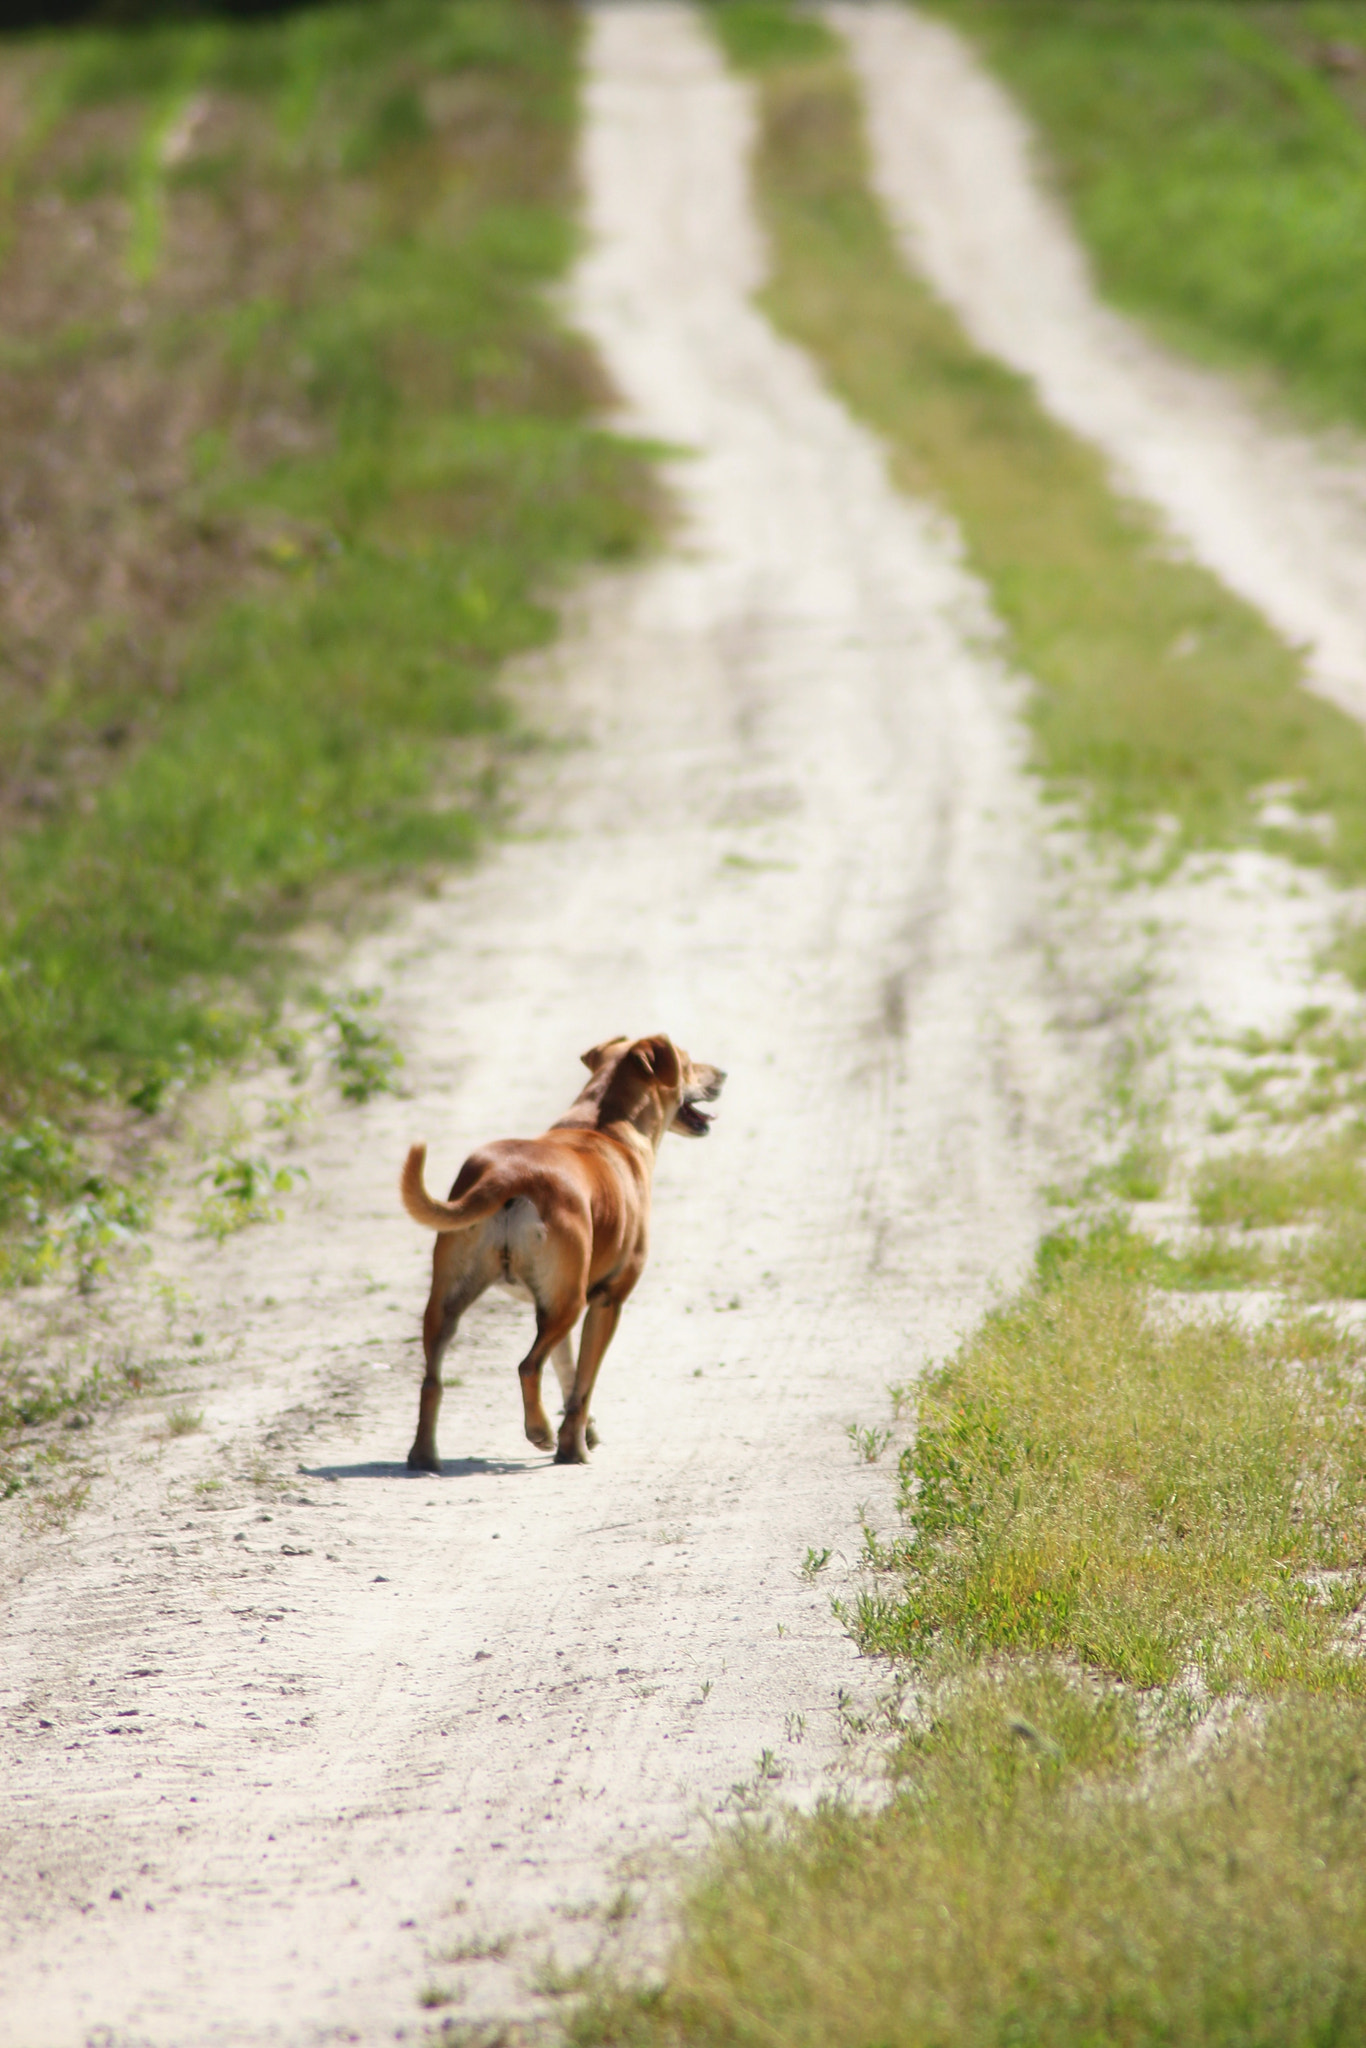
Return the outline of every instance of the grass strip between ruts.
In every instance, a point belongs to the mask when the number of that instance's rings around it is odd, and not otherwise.
[[[581,2048],[713,2043],[772,2048],[1092,2048],[1096,2042],[1278,2048],[1366,2042],[1366,1877],[1357,1840],[1366,1811],[1366,1669],[1350,1636],[1366,1561],[1366,1409],[1361,1341],[1333,1318],[1292,1309],[1250,1328],[1230,1313],[1164,1309],[1157,1287],[1257,1277],[1261,1258],[1230,1241],[1177,1256],[1114,1215],[1045,1240],[1033,1281],[913,1390],[917,1432],[900,1465],[904,1536],[865,1539],[875,1586],[845,1618],[862,1647],[911,1659],[919,1703],[894,1759],[892,1801],[872,1817],[834,1803],[808,1818],[740,1820],[697,1881],[662,1983],[643,1989],[597,1979],[570,2024]],[[1360,782],[1361,736],[1297,694],[1293,662],[1253,616],[1197,571],[1166,561],[1140,518],[1108,496],[1098,464],[1040,417],[1025,387],[969,350],[950,318],[906,272],[864,183],[858,111],[848,76],[821,24],[766,0],[723,0],[711,15],[733,60],[757,74],[760,120],[755,179],[774,261],[764,303],[779,325],[810,349],[847,401],[887,437],[901,480],[949,507],[1037,686],[1033,716],[1040,767],[1084,796],[1091,823],[1139,833],[1158,809],[1178,810],[1183,848],[1252,834],[1256,782],[1275,777],[1280,746],[1298,734],[1300,773],[1337,735]],[[1196,1196],[1214,1225],[1358,1204],[1357,1147],[1331,1144],[1295,1170],[1248,1164],[1204,1177]],[[1160,671],[1146,703],[1141,685],[1174,631],[1207,635],[1183,702]],[[1228,1717],[1195,1760],[1186,1739],[1222,1691]],[[1349,819],[1360,802],[1346,774],[1338,786]]]
[[[857,91],[842,59],[803,42],[799,61],[762,60],[762,120],[755,165],[757,195],[773,258],[763,303],[779,327],[810,350],[845,401],[884,436],[898,482],[951,513],[1009,635],[1010,653],[1033,683],[1028,713],[1038,765],[1053,790],[1077,800],[1090,826],[1142,842],[1162,819],[1174,824],[1170,853],[1258,838],[1353,877],[1366,876],[1366,737],[1350,718],[1302,689],[1298,661],[1259,616],[1199,566],[1175,558],[1144,510],[1115,496],[1099,456],[1045,416],[1025,381],[970,346],[955,319],[907,267],[868,185]],[[1332,826],[1331,833],[1261,831],[1258,812],[1269,787]],[[764,0],[728,0],[713,13],[732,50],[753,46]],[[800,22],[803,39],[824,33],[815,21]]]

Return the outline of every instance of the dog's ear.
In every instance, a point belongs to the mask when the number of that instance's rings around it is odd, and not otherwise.
[[[619,1035],[590,1048],[580,1055],[582,1063],[592,1074],[596,1071],[611,1050],[625,1042],[624,1035]]]
[[[678,1053],[671,1040],[662,1033],[649,1038],[638,1041],[631,1048],[632,1056],[639,1061],[647,1075],[667,1089],[677,1086],[682,1074]]]

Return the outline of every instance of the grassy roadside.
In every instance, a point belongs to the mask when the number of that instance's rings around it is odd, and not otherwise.
[[[1201,1763],[1122,1769],[1126,1729],[1102,1695],[1020,1679],[971,1687],[902,1749],[900,1797],[873,1819],[831,1808],[777,1841],[759,1827],[743,1828],[727,1841],[688,1907],[688,1933],[662,1988],[588,2003],[569,2026],[577,2048],[1018,2048],[1181,2043],[1181,2048],[1351,2048],[1366,2037],[1366,1889],[1359,1846],[1364,1813],[1360,1726],[1355,1716],[1318,1704],[1253,1740],[1232,1735]],[[1075,1745],[1040,1734],[1025,1711]]]
[[[1037,764],[1054,792],[1077,803],[1090,826],[1142,845],[1160,826],[1169,854],[1261,838],[1350,877],[1366,874],[1366,738],[1350,719],[1301,690],[1297,661],[1257,615],[1196,565],[1172,560],[1142,510],[1115,498],[1098,457],[1041,413],[1025,382],[973,349],[945,308],[903,266],[865,178],[860,114],[853,85],[838,57],[813,55],[766,67],[757,188],[776,263],[763,301],[778,325],[812,351],[842,397],[885,436],[899,482],[949,510],[1008,630],[1011,654],[1035,684],[1029,708]],[[732,46],[749,46],[765,13],[738,0],[715,14]],[[1271,791],[1282,799],[1279,826],[1263,821]],[[820,39],[818,24],[804,21],[802,37]]]
[[[1363,1224],[1362,1046],[1323,1012],[1305,1012],[1282,1042],[1231,1047],[1216,1128],[1240,1137],[1196,1174],[1189,1227],[1174,1245],[1145,1234],[1134,1219],[1164,1188],[1162,1151],[1137,1113],[1130,1152],[1086,1189],[1077,1217],[1041,1245],[1034,1279],[924,1382],[902,1392],[917,1429],[900,1462],[900,1533],[865,1537],[866,1589],[844,1619],[863,1648],[909,1662],[918,1706],[898,1732],[889,1805],[874,1817],[834,1804],[810,1818],[745,1821],[719,1847],[690,1895],[662,1984],[596,1983],[568,2024],[581,2046],[715,2043],[820,2048],[1000,2048],[1013,2044],[1342,2044],[1366,2041],[1366,1880],[1358,1850],[1366,1738],[1358,1612],[1366,1586],[1366,1342],[1356,1324],[1322,1303],[1363,1292],[1346,1258]],[[817,22],[762,0],[728,0],[712,16],[732,60],[755,76],[761,113],[755,178],[774,260],[765,305],[887,442],[903,482],[951,510],[1035,688],[1035,763],[1092,827],[1179,853],[1263,838],[1259,793],[1294,761],[1300,802],[1335,819],[1331,859],[1341,875],[1361,874],[1362,736],[1299,695],[1293,664],[1253,615],[1196,572],[1165,561],[1141,521],[1109,497],[1097,464],[1038,415],[1024,386],[969,350],[950,318],[903,269],[864,182],[858,110],[840,57]],[[1240,1304],[1249,1282],[1275,1290]]]
[[[1045,140],[1059,183],[1108,296],[1158,325],[1177,345],[1234,365],[1266,370],[1314,415],[1366,424],[1366,10],[1359,0],[1289,5],[1281,0],[1056,0],[929,0],[934,9],[969,35],[1026,107]]]
[[[489,801],[488,767],[469,742],[506,726],[498,668],[552,632],[554,586],[581,561],[629,554],[650,528],[651,489],[645,456],[592,424],[604,390],[588,351],[557,324],[545,295],[571,256],[577,21],[557,0],[384,0],[382,5],[326,5],[243,23],[193,21],[0,43],[25,88],[0,124],[0,423],[7,445],[0,577],[0,1268],[23,1277],[64,1203],[105,1203],[111,1227],[137,1221],[115,1178],[176,1088],[267,1032],[288,970],[288,927],[337,892],[470,854]]]

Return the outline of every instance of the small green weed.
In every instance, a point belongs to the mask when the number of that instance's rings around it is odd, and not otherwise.
[[[112,1254],[146,1232],[151,1220],[151,1204],[144,1190],[135,1185],[120,1184],[99,1175],[89,1175],[83,1183],[77,1199],[62,1216],[56,1236],[56,1244],[70,1253],[79,1293],[92,1293],[99,1279],[108,1275]]]
[[[829,1547],[818,1549],[808,1546],[802,1568],[802,1576],[811,1582],[827,1568],[831,1560],[832,1552]]]
[[[32,1442],[31,1433],[60,1420],[85,1420],[157,1385],[162,1363],[125,1351],[91,1362],[87,1356],[0,1341],[0,1499],[28,1489],[43,1472],[39,1453],[31,1449],[21,1455],[21,1447]]]
[[[288,1133],[296,1131],[314,1115],[314,1107],[305,1096],[275,1098],[265,1105],[263,1116],[264,1127],[274,1133]]]
[[[0,1135],[0,1229],[19,1218],[31,1222],[49,1205],[73,1199],[82,1181],[79,1159],[73,1140],[47,1118],[34,1117],[27,1123]]]
[[[891,1429],[869,1426],[862,1427],[851,1423],[846,1430],[846,1435],[857,1456],[865,1463],[876,1463],[891,1440]]]
[[[90,1170],[75,1141],[45,1117],[33,1117],[7,1133],[0,1131],[0,1284],[31,1283],[69,1268],[80,1292],[89,1293],[108,1271],[111,1254],[143,1233],[150,1222],[150,1205],[145,1188],[134,1182],[123,1183]]]
[[[420,2007],[431,2010],[443,2008],[455,2002],[458,1994],[452,1987],[435,1982],[429,1982],[418,1992],[417,2001]]]
[[[473,1935],[452,1944],[440,1953],[439,1960],[448,1964],[457,1964],[483,1960],[504,1960],[510,1952],[513,1938],[505,1933],[495,1936]]]
[[[201,1203],[196,1220],[199,1232],[221,1242],[228,1236],[255,1223],[280,1221],[284,1212],[274,1198],[291,1190],[297,1180],[308,1179],[304,1169],[297,1167],[278,1167],[266,1158],[235,1149],[225,1153],[198,1176],[199,1182],[210,1181],[212,1191]]]
[[[199,1432],[203,1426],[203,1410],[195,1410],[185,1405],[181,1405],[171,1410],[166,1417],[166,1429],[169,1437],[176,1438]]]
[[[1123,1201],[1154,1201],[1160,1199],[1165,1191],[1170,1164],[1165,1150],[1150,1138],[1132,1143],[1104,1176],[1111,1191]]]
[[[380,1003],[379,990],[352,989],[347,996],[330,1005],[325,1015],[333,1035],[330,1050],[332,1069],[344,1100],[362,1104],[379,1093],[394,1092],[403,1057],[384,1028],[364,1020]]]

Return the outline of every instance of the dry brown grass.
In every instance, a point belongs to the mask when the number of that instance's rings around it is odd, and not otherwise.
[[[468,856],[492,815],[502,662],[554,632],[553,593],[582,562],[629,553],[648,532],[656,505],[647,458],[598,426],[605,385],[590,351],[555,319],[547,290],[571,256],[577,19],[552,0],[330,0],[246,22],[171,13],[137,33],[85,28],[16,50],[0,36],[0,768],[0,1284],[72,1264],[88,1284],[105,1241],[146,1212],[121,1189],[153,1118],[183,1086],[268,1033],[291,960],[280,940],[299,917],[342,915],[365,887]]]

